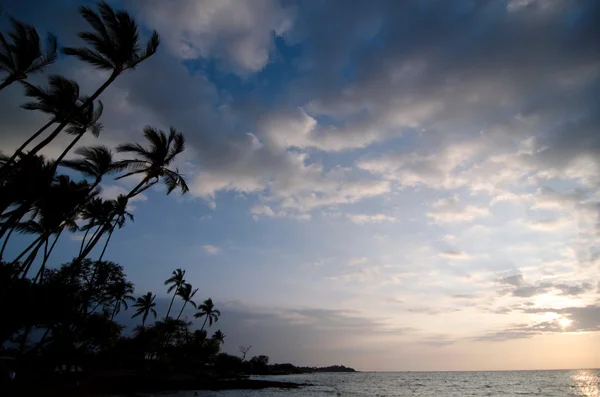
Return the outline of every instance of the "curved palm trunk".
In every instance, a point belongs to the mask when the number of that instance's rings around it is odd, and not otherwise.
[[[102,259],[109,243],[112,235],[114,231],[114,225],[109,232],[104,246],[98,261],[102,261]]]
[[[37,145],[30,152],[30,154],[35,154],[47,145],[58,136],[58,135],[65,127],[71,119],[74,112],[71,112],[55,129],[49,136]],[[91,96],[82,104],[80,108],[85,108],[91,104],[96,100],[109,85],[113,83],[120,73],[121,72],[113,71],[113,72],[107,81]]]
[[[39,277],[39,283],[41,284],[43,280],[43,274],[46,267],[47,262],[59,238],[61,234],[64,229],[63,229],[59,231],[48,251],[48,240],[46,240],[45,245],[45,249],[43,262],[38,272],[38,273],[34,279],[34,285],[38,280]]]
[[[82,239],[82,243],[81,243],[79,251],[79,254],[81,254],[84,248],[85,242],[87,238],[88,233],[91,228],[88,228],[85,233]]]
[[[68,153],[77,143],[83,136],[85,132],[84,130],[84,133],[81,133],[76,136],[61,154],[56,160],[54,164],[54,169],[56,169],[60,163]]]
[[[179,320],[188,302],[189,301],[185,300],[183,305],[176,319],[177,320]]]
[[[42,236],[40,236],[35,240],[16,257],[11,264],[12,266],[16,265],[21,258],[35,246],[36,243],[37,245],[42,238]]]
[[[21,277],[21,279],[25,279],[32,265],[36,258],[40,248],[44,245],[45,242],[47,242],[47,238],[42,238],[41,240],[35,248],[29,255],[28,257],[19,271],[19,273],[22,272]],[[18,276],[18,273],[15,278],[15,280]]]
[[[22,204],[19,208],[15,209],[13,213],[9,218],[2,226],[0,229],[0,237],[1,239],[10,228],[14,228],[22,217],[26,215],[29,211],[31,202],[27,202]]]
[[[210,315],[207,314],[204,322],[200,330],[201,331],[203,331],[204,328],[208,319],[208,316]]]
[[[117,300],[111,316],[110,321],[114,321],[113,320],[117,312],[117,309],[120,308],[120,301]]]
[[[10,166],[23,151],[26,147],[42,133],[54,123],[57,121],[54,118],[42,127],[22,144],[15,152],[11,157],[0,169],[0,177],[3,177],[6,171],[10,170]]]
[[[170,313],[174,300],[179,289],[179,287],[176,288],[170,303],[167,313],[165,317],[165,321],[166,321]]]

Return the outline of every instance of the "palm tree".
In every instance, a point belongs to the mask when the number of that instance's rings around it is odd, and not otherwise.
[[[177,294],[184,302],[180,311],[176,319],[179,320],[185,308],[188,303],[192,305],[196,310],[197,306],[196,303],[191,300],[197,292],[198,288],[192,290],[192,284],[186,283],[178,290]]]
[[[82,158],[73,160],[63,160],[60,165],[77,171],[81,173],[85,176],[93,179],[92,187],[94,188],[99,185],[105,175],[109,175],[120,171],[122,168],[117,167],[113,159],[113,155],[111,150],[105,146],[94,146],[90,147],[83,147],[79,148],[74,152]]]
[[[103,104],[99,99],[97,102],[97,107],[95,107],[93,102],[79,108],[78,111],[73,114],[69,121],[69,126],[66,131],[71,135],[75,135],[75,137],[56,160],[56,165],[60,164],[63,159],[88,130],[94,137],[98,137],[103,127],[99,120],[103,112]],[[87,101],[85,97],[83,101]]]
[[[161,180],[167,185],[167,195],[177,188],[181,188],[182,193],[186,193],[189,189],[183,176],[179,174],[178,169],[174,171],[168,168],[179,154],[185,150],[185,140],[182,133],[177,133],[172,127],[168,136],[164,132],[150,127],[146,127],[143,134],[150,143],[150,148],[145,148],[138,144],[128,143],[117,147],[117,152],[137,154],[139,158],[119,161],[114,165],[120,169],[126,167],[133,171],[115,179],[117,179],[136,174],[144,174],[142,181],[127,194],[126,198],[129,199],[142,192]],[[74,261],[79,262],[88,255],[104,233],[109,231],[111,224],[106,224]]]
[[[36,100],[21,105],[22,109],[40,111],[51,116],[50,120],[34,134],[25,141],[5,163],[0,170],[4,171],[0,174],[4,176],[7,167],[11,165],[23,152],[28,145],[39,136],[54,123],[64,120],[75,110],[79,99],[79,85],[74,80],[70,80],[60,75],[52,75],[48,77],[48,87],[36,86],[24,82],[25,88],[25,95]]]
[[[137,298],[136,303],[132,306],[137,308],[136,312],[133,314],[132,319],[142,314],[142,329],[144,329],[146,320],[150,312],[156,320],[157,314],[155,308],[156,304],[154,301],[157,295],[153,295],[152,292],[148,292],[147,294]]]
[[[78,215],[76,210],[89,195],[89,186],[87,182],[74,182],[68,176],[62,175],[57,177],[50,187],[45,197],[37,201],[32,209],[32,216],[30,220],[17,226],[17,230],[26,233],[34,233],[39,234],[38,243],[23,264],[21,268],[23,279],[26,275],[40,249],[44,244],[44,258],[36,279],[43,273],[48,259],[60,235],[65,228],[73,231],[77,230],[76,220]],[[48,247],[49,239],[53,234],[57,235],[50,249]]]
[[[45,53],[42,49],[39,35],[34,27],[11,18],[11,22],[13,29],[8,35],[12,42],[8,42],[4,35],[0,32],[0,69],[9,74],[0,85],[0,91],[16,81],[21,81],[27,79],[29,74],[39,72],[52,63],[57,59],[57,38],[53,35],[48,33],[47,40],[47,47]]]
[[[182,153],[185,149],[185,139],[182,133],[178,133],[172,126],[168,135],[162,131],[146,125],[143,132],[146,139],[150,145],[148,149],[138,144],[130,143],[122,144],[117,147],[117,151],[121,153],[131,153],[137,156],[133,159],[121,160],[117,165],[129,168],[130,172],[117,178],[119,179],[138,174],[143,174],[144,178],[127,196],[132,197],[142,192],[162,179],[163,183],[167,185],[167,195],[179,187],[184,195],[189,189],[183,176],[179,173],[178,169],[172,170],[168,168],[173,162],[178,154]]]
[[[110,320],[113,321],[115,315],[119,313],[122,305],[127,311],[128,307],[128,302],[134,301],[136,299],[131,295],[134,291],[134,287],[131,282],[121,281],[110,286],[107,292],[107,298],[112,301],[114,305]]]
[[[213,334],[212,339],[217,341],[221,344],[223,344],[226,336],[222,331],[218,330]]]
[[[172,276],[165,281],[163,285],[170,285],[168,289],[168,293],[175,290],[167,312],[165,317],[165,321],[169,316],[175,297],[178,293],[179,289],[185,284],[185,270],[178,268],[172,272]]]
[[[46,160],[43,156],[26,156],[19,162],[17,167],[12,167],[7,178],[0,185],[0,210],[2,214],[0,217],[3,221],[0,228],[0,239],[9,230],[15,227],[20,220],[30,211],[37,201],[42,200],[46,197],[51,184],[54,179],[54,163]]]
[[[197,307],[199,311],[193,316],[196,318],[206,317],[205,318],[204,322],[201,328],[202,331],[205,326],[207,321],[209,322],[209,326],[211,326],[218,321],[220,314],[220,310],[214,309],[214,305],[212,300],[213,299],[209,298],[203,302],[204,303]]]
[[[115,200],[111,200],[110,204],[112,207],[111,219],[112,225],[109,230],[106,241],[98,261],[101,261],[103,256],[110,241],[112,235],[114,231],[115,227],[122,228],[126,222],[127,219],[134,222],[134,215],[127,211],[128,199],[123,195],[119,195]]]
[[[158,32],[154,31],[144,50],[139,49],[139,30],[136,22],[125,10],[114,11],[105,1],[100,1],[97,6],[98,13],[86,6],[80,6],[79,11],[82,16],[89,24],[93,31],[79,33],[79,37],[87,43],[91,48],[82,47],[78,48],[69,47],[61,49],[64,54],[75,57],[84,62],[88,63],[101,70],[111,71],[109,78],[83,103],[82,108],[86,108],[98,98],[108,86],[113,83],[120,74],[127,70],[132,69],[155,53],[159,44]],[[46,144],[54,139],[66,125],[68,121],[62,121],[43,143]],[[85,131],[79,133],[69,146],[62,157],[79,140]]]

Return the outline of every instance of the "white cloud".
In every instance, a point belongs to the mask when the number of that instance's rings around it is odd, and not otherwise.
[[[347,214],[346,216],[351,222],[362,225],[368,223],[396,222],[396,218],[385,214],[378,213],[373,215],[363,214]]]
[[[226,68],[241,74],[259,71],[267,65],[274,49],[273,36],[283,36],[293,25],[293,14],[290,9],[283,8],[277,0],[255,0],[251,2],[236,0],[190,0],[178,1],[177,6],[160,0],[136,1],[142,15],[149,25],[158,30],[171,51],[183,59],[193,59],[201,57],[219,59]]]
[[[213,255],[217,255],[223,250],[219,247],[214,245],[204,245],[203,247],[202,245],[202,249],[206,254]]]
[[[468,254],[464,252],[455,250],[447,250],[440,253],[439,256],[447,259],[456,260],[466,260],[471,258],[472,257]]]
[[[489,210],[486,208],[469,205],[463,205],[456,195],[448,198],[440,199],[434,202],[431,206],[431,210],[427,212],[427,216],[433,219],[437,223],[468,222],[480,217],[485,217],[490,215]]]
[[[368,262],[368,258],[364,257],[355,257],[351,258],[346,261],[346,265],[351,266],[355,266],[364,264]]]

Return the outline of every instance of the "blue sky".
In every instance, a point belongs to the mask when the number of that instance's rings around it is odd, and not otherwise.
[[[600,164],[598,134],[600,101],[599,3],[593,0],[371,1],[183,0],[177,2],[133,1],[110,2],[137,17],[145,35],[155,28],[163,40],[157,54],[133,72],[122,75],[102,96],[105,128],[100,138],[85,137],[82,145],[102,143],[113,147],[125,141],[139,141],[145,124],[167,129],[171,126],[184,133],[189,147],[178,163],[191,188],[190,194],[166,196],[161,188],[151,189],[132,205],[135,221],[116,233],[104,258],[123,264],[140,294],[150,290],[167,300],[163,282],[174,268],[183,267],[201,297],[212,297],[224,313],[218,326],[228,335],[226,349],[233,353],[241,343],[276,360],[311,365],[344,364],[367,370],[415,370],[600,367],[600,333],[598,237]],[[79,43],[76,33],[87,28],[76,13],[78,1],[2,1],[4,12],[56,33],[62,45]],[[2,151],[12,151],[45,118],[18,108],[23,99],[20,87],[14,86],[0,94],[0,139]],[[49,72],[74,77],[88,93],[102,83],[106,75],[64,56]],[[57,264],[71,259],[80,235],[63,237],[52,260]],[[104,183],[104,195],[111,198],[136,182],[125,180]],[[69,141],[63,135],[45,153],[54,157]]]

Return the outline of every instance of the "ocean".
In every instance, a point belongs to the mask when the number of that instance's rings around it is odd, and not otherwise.
[[[270,377],[274,380],[288,381],[312,385],[293,390],[266,389],[262,390],[233,390],[214,392],[197,392],[199,397],[277,397],[282,396],[315,397],[325,396],[386,397],[406,396],[417,397],[482,397],[486,396],[511,397],[536,396],[551,397],[600,397],[600,369],[585,370],[523,371],[467,372],[444,372],[328,373]],[[195,392],[177,393],[177,397],[193,397]]]

